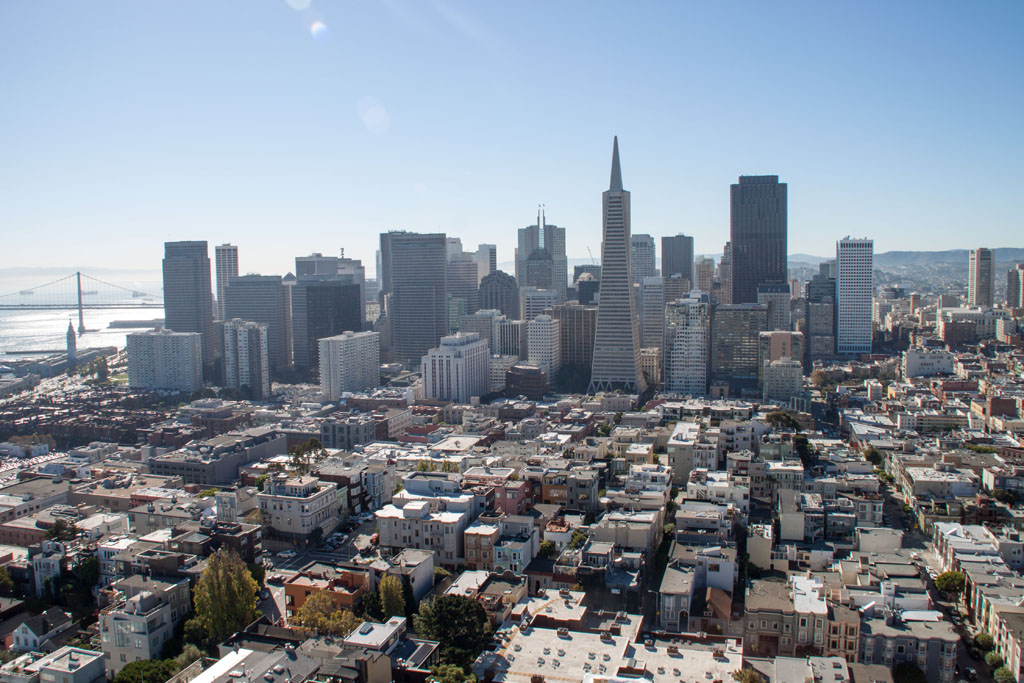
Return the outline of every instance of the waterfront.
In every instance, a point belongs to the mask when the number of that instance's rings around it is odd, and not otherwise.
[[[78,312],[76,308],[19,311],[11,310],[0,310],[0,361],[34,357],[24,354],[8,355],[13,351],[46,350],[63,350],[66,345],[66,335],[69,319],[78,328]],[[108,328],[112,321],[134,320],[147,321],[163,317],[163,308],[85,309],[84,316],[87,333],[77,337],[78,348],[92,348],[106,346],[125,347],[126,335],[141,328]]]

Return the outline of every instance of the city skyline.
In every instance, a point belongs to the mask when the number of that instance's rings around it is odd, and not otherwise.
[[[160,241],[196,239],[248,244],[244,272],[287,273],[275,241],[286,230],[296,253],[344,248],[371,271],[376,234],[395,228],[460,235],[467,244],[496,241],[501,262],[510,261],[516,228],[528,222],[535,204],[545,203],[549,220],[567,229],[567,256],[582,259],[600,240],[600,215],[587,199],[600,181],[603,141],[617,133],[630,151],[638,234],[694,236],[696,254],[720,253],[728,228],[728,184],[741,174],[779,174],[791,187],[790,239],[795,251],[825,255],[843,234],[876,234],[876,252],[913,248],[926,239],[931,248],[965,247],[958,234],[969,227],[976,243],[999,245],[1020,226],[1012,200],[1021,140],[1022,95],[1003,86],[1024,63],[1024,50],[1012,34],[1024,14],[1018,5],[955,6],[829,7],[801,2],[779,9],[658,5],[623,18],[604,6],[583,12],[574,3],[533,14],[460,3],[367,3],[347,12],[320,2],[299,11],[280,1],[239,12],[243,5],[47,9],[34,3],[0,9],[0,39],[11,64],[8,95],[16,105],[0,113],[0,139],[8,153],[0,210],[8,252],[18,264],[38,263],[32,237],[44,231],[52,235],[49,264],[157,263]],[[599,109],[593,94],[609,74],[626,85],[621,97]],[[534,47],[561,41],[572,58],[552,61]],[[743,66],[754,58],[775,79],[751,80]],[[622,54],[603,54],[595,47],[621,36]],[[461,85],[486,77],[475,98],[467,99]],[[753,98],[762,104],[756,126],[743,104]],[[119,258],[110,258],[107,241],[118,244]],[[189,55],[178,55],[177,44],[193,44]],[[454,76],[439,87],[436,72]]]

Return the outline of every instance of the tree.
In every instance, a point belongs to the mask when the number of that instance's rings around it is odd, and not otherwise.
[[[554,542],[549,540],[545,540],[540,542],[539,551],[540,556],[547,558],[553,558],[558,556],[558,549]]]
[[[817,369],[812,372],[810,376],[810,380],[814,385],[818,387],[822,387],[826,382],[828,378],[823,369]]]
[[[988,652],[994,648],[994,638],[986,632],[982,632],[975,636],[974,641],[975,645],[983,652]]]
[[[996,670],[1003,666],[1004,660],[996,651],[990,651],[985,656],[985,664],[991,669]]]
[[[588,536],[582,531],[578,529],[573,531],[568,547],[571,549],[576,549],[582,547],[586,543]]]
[[[206,568],[197,582],[194,601],[197,618],[206,631],[211,642],[220,642],[232,634],[248,626],[257,617],[256,598],[258,585],[249,572],[243,560],[230,548],[222,548],[210,557]]]
[[[445,595],[421,603],[419,614],[414,619],[416,633],[422,637],[438,641],[442,650],[442,656],[445,662],[468,666],[484,648],[491,636],[491,629],[484,609],[477,601],[462,595]]]
[[[381,580],[379,586],[379,590],[384,617],[389,618],[393,616],[405,616],[405,601],[403,593],[401,580],[392,574],[386,574]]]
[[[922,670],[914,664],[910,662],[902,662],[893,667],[893,677],[894,683],[928,683],[927,678]]]
[[[14,585],[9,573],[5,567],[0,567],[0,595],[9,596],[13,595],[14,589]]]
[[[308,630],[343,637],[348,635],[363,622],[349,610],[339,609],[327,591],[321,590],[310,594],[298,609],[291,619],[291,624]]]
[[[781,411],[773,411],[767,414],[765,420],[774,430],[779,431],[785,430],[797,432],[801,429],[799,422],[787,412]]]
[[[183,648],[182,653],[175,658],[175,661],[179,669],[183,669],[190,665],[202,657],[202,653],[195,645],[189,644],[185,644]]]
[[[759,672],[751,668],[743,668],[732,672],[732,678],[739,683],[764,683],[764,678]]]
[[[141,660],[127,663],[114,678],[114,683],[144,683],[148,680],[152,683],[156,681],[166,681],[177,673],[179,669],[175,660]]]
[[[1014,492],[1002,489],[995,489],[993,492],[993,497],[998,501],[1013,505],[1017,503],[1019,499],[1018,495]]]
[[[872,446],[869,446],[864,453],[866,460],[876,467],[882,463],[882,458],[881,454],[877,449]]]
[[[70,541],[77,537],[79,530],[73,523],[70,523],[61,518],[57,518],[52,526],[46,531],[46,539],[63,542]]]
[[[379,621],[383,621],[383,606],[382,608],[380,593],[376,591],[371,591],[364,594],[360,604],[361,616],[368,620]]]
[[[992,673],[995,683],[1015,683],[1016,678],[1011,670],[1005,666],[1002,666]]]
[[[963,591],[965,584],[965,580],[962,573],[955,571],[948,571],[938,575],[935,579],[935,585],[938,590],[947,593],[957,595]]]
[[[471,674],[467,675],[462,667],[452,664],[438,664],[431,668],[430,676],[426,679],[428,683],[460,683],[475,682],[478,680],[475,675]]]
[[[292,447],[289,451],[292,456],[292,464],[300,474],[305,474],[310,470],[313,464],[323,459],[326,455],[326,451],[319,440],[315,438],[311,438],[297,446]]]

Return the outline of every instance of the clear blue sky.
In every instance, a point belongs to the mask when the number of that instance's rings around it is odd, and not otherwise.
[[[1021,191],[1024,138],[1024,2],[840,1],[509,2],[436,0],[209,0],[69,2],[10,0],[0,3],[0,223],[3,264],[158,268],[164,239],[198,239],[239,244],[242,271],[287,272],[295,255],[344,248],[372,269],[378,233],[389,228],[448,232],[469,244],[497,242],[499,261],[511,261],[516,229],[532,222],[538,202],[546,204],[548,221],[566,227],[570,257],[600,252],[600,192],[607,187],[612,136],[619,135],[625,186],[632,191],[633,232],[694,234],[698,253],[719,253],[728,236],[728,186],[741,174],[777,174],[789,184],[790,251],[827,255],[844,234],[874,237],[877,250],[1022,246]]]

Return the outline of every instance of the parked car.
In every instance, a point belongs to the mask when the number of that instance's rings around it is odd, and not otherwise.
[[[967,678],[970,680],[976,680],[978,676],[976,669],[972,667],[968,667],[966,670]]]
[[[278,574],[273,574],[267,578],[265,582],[272,584],[283,584],[284,580],[283,576]]]
[[[283,559],[289,559],[293,558],[298,554],[293,550],[284,550],[277,553],[277,557]]]

